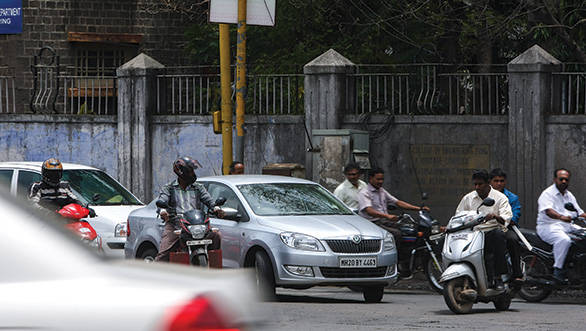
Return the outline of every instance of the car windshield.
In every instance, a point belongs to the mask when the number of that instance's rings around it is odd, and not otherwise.
[[[237,185],[238,188],[253,210],[255,214],[263,216],[307,215],[349,215],[353,213],[340,202],[330,193],[319,185],[312,184],[290,183],[271,183],[269,184],[255,184]]]
[[[64,170],[63,175],[63,180],[68,182],[79,198],[85,203],[92,205],[141,205],[141,202],[136,199],[133,195],[108,175],[104,172],[97,170],[84,170],[79,169],[75,170]]]

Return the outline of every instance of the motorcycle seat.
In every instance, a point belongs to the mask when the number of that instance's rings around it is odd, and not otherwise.
[[[534,230],[525,229],[521,228],[520,230],[522,234],[523,234],[530,244],[536,247],[546,251],[550,252],[553,250],[553,246],[542,240]]]

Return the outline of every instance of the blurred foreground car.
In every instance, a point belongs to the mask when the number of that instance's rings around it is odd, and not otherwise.
[[[174,331],[211,330],[239,330],[255,318],[249,310],[253,305],[255,290],[250,276],[242,270],[238,271],[210,270],[186,267],[180,265],[132,263],[128,261],[105,262],[93,254],[69,233],[58,225],[46,220],[39,220],[30,210],[26,210],[0,194],[0,210],[4,211],[0,238],[0,330],[146,330]]]
[[[96,212],[97,217],[85,219],[96,231],[102,239],[104,254],[109,257],[122,258],[124,245],[126,240],[126,220],[129,213],[144,205],[137,198],[119,183],[103,171],[95,168],[76,164],[64,163],[63,181],[68,181],[76,196],[85,204],[89,204]],[[12,194],[26,201],[33,183],[41,180],[41,162],[0,162],[0,185],[7,187]]]
[[[251,267],[255,268],[259,285],[265,288],[271,296],[275,291],[275,287],[304,289],[321,285],[353,286],[361,288],[366,302],[378,302],[382,299],[385,287],[397,278],[397,252],[392,235],[369,221],[355,214],[323,187],[313,182],[293,177],[252,175],[203,177],[197,181],[204,185],[214,199],[225,197],[227,202],[221,208],[231,208],[237,211],[232,219],[220,219],[212,218],[210,222],[213,227],[219,228],[222,239],[223,266],[228,268]],[[156,218],[156,207],[154,201],[145,207],[134,211],[129,216],[129,235],[125,248],[126,257],[151,260],[157,253],[161,236],[161,220]]]

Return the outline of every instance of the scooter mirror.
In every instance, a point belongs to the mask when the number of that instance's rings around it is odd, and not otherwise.
[[[427,192],[423,192],[422,195],[422,200],[427,200],[428,198],[428,194]]]
[[[168,204],[165,201],[161,200],[157,200],[155,203],[158,208],[166,208],[164,209],[168,208]]]
[[[215,201],[215,205],[217,206],[221,206],[225,204],[226,200],[226,198],[224,197],[220,197]]]
[[[576,208],[575,207],[572,203],[569,202],[564,205],[564,208],[570,211],[576,212]]]
[[[482,205],[486,206],[490,206],[489,207],[494,205],[495,204],[495,200],[491,198],[486,198],[485,200],[484,198]]]

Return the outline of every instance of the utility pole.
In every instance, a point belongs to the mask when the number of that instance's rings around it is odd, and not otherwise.
[[[247,88],[246,79],[246,27],[247,5],[247,0],[238,0],[237,42],[237,60],[236,69],[237,71],[236,84],[236,147],[235,156],[239,161],[244,162],[244,119]]]
[[[232,110],[231,93],[230,80],[231,76],[230,67],[230,47],[229,24],[219,24],[219,37],[220,59],[221,93],[221,122],[222,144],[223,161],[222,174],[228,174],[230,165],[233,161],[233,150],[232,137],[233,133],[232,128]]]

